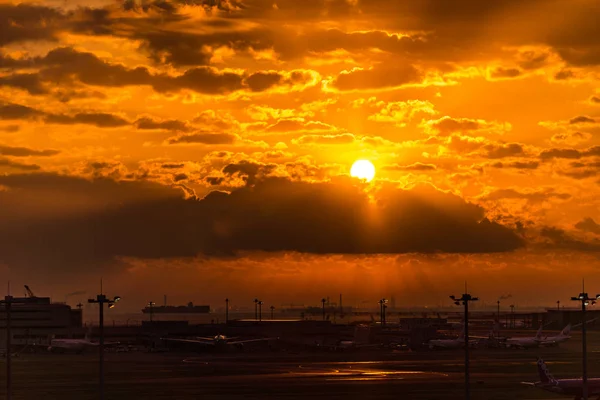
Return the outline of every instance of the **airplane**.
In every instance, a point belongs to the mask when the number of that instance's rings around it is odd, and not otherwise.
[[[574,400],[581,400],[583,395],[583,390],[582,379],[555,379],[550,373],[546,365],[542,359],[538,359],[537,364],[538,372],[541,380],[537,382],[520,382],[523,384],[558,394],[574,396]],[[587,379],[588,387],[588,396],[600,396],[600,378]]]
[[[221,349],[224,349],[233,346],[237,348],[242,348],[244,344],[254,342],[260,342],[276,340],[280,338],[263,338],[243,340],[233,340],[238,338],[228,338],[224,335],[220,334],[213,337],[196,337],[192,339],[168,338],[161,338],[163,341],[175,343],[184,343]]]
[[[552,336],[547,336],[540,339],[540,344],[544,346],[550,346],[557,345],[566,341],[571,338],[570,331],[571,333],[571,324],[568,324],[558,335]]]
[[[465,343],[465,331],[463,326],[463,328],[457,339],[431,339],[428,343],[430,349],[455,349],[464,347]],[[470,346],[474,345],[476,342],[470,338],[469,343]]]
[[[99,346],[99,343],[91,341],[88,337],[87,333],[84,339],[71,339],[67,338],[63,339],[58,339],[52,338],[48,347],[47,350],[54,353],[62,353],[73,352],[77,354],[81,354],[86,350],[92,347],[94,348]],[[121,343],[117,342],[105,342],[104,345],[108,347],[118,345]]]
[[[515,348],[524,348],[522,349],[539,347],[543,340],[541,335],[542,333],[543,325],[541,324],[537,332],[535,337],[515,337],[506,339],[506,346],[510,348],[510,347]]]
[[[334,344],[314,343],[316,344],[309,346],[316,349],[323,349],[336,351],[337,350],[345,350],[366,348],[373,347],[380,347],[382,344],[374,344],[370,343],[370,334],[371,330],[370,326],[364,325],[356,325],[354,331],[354,335],[352,340],[341,340]]]
[[[370,344],[370,337],[371,327],[364,325],[356,325],[354,332],[353,340],[341,340],[333,347],[340,350],[353,349],[379,346],[379,344]]]

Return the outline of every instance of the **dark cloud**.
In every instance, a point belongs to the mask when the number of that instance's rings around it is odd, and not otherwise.
[[[583,157],[600,156],[600,146],[594,146],[585,150],[581,150],[562,148],[554,148],[542,151],[539,156],[542,159],[546,160],[555,158],[572,159],[579,159]]]
[[[558,143],[576,143],[581,141],[585,141],[591,138],[591,135],[587,133],[577,132],[566,132],[562,133],[558,133],[552,136],[551,141]]]
[[[121,117],[112,114],[102,113],[79,113],[72,116],[66,115],[48,115],[45,119],[46,123],[61,124],[87,124],[96,126],[102,128],[113,128],[125,126],[130,124],[129,122]]]
[[[276,165],[272,164],[265,164],[243,160],[239,162],[226,165],[222,170],[223,174],[230,177],[233,176],[240,176],[248,185],[254,185],[259,178],[263,178],[271,174],[276,169]]]
[[[569,120],[569,124],[591,123],[595,123],[596,122],[593,118],[586,116],[578,116]]]
[[[420,82],[423,74],[412,65],[398,65],[394,67],[389,67],[377,66],[370,69],[366,69],[356,68],[349,71],[345,71],[341,73],[331,82],[331,86],[339,90],[344,91],[391,88]]]
[[[291,141],[295,144],[302,145],[309,144],[332,145],[338,145],[349,144],[354,143],[356,139],[354,135],[349,133],[334,135],[305,135]]]
[[[519,63],[520,67],[527,70],[538,69],[545,67],[548,63],[549,53],[537,53],[534,51],[525,51],[520,54],[521,61]]]
[[[575,73],[571,70],[567,69],[562,69],[561,71],[557,72],[554,76],[555,79],[558,80],[565,80],[572,79],[576,77]]]
[[[263,72],[259,71],[254,73],[222,71],[212,67],[204,66],[191,68],[178,75],[171,75],[164,73],[151,73],[147,67],[128,68],[120,64],[111,64],[90,53],[80,52],[68,47],[61,47],[50,51],[46,56],[34,58],[29,60],[32,65],[41,69],[37,75],[30,75],[25,79],[19,75],[8,75],[2,78],[6,85],[12,81],[13,87],[21,80],[20,86],[30,91],[43,90],[45,84],[58,84],[63,88],[81,83],[89,85],[112,87],[136,86],[143,85],[151,86],[156,92],[175,92],[185,89],[207,94],[227,94],[238,90],[265,91],[279,84],[287,86],[311,83],[314,75],[308,71],[294,71],[284,74],[280,72]]]
[[[587,242],[579,240],[571,236],[570,234],[563,230],[555,227],[543,227],[540,233],[541,239],[550,247],[554,249],[564,249],[582,251],[588,251],[595,252],[600,251],[600,241]]]
[[[26,164],[13,161],[8,159],[2,158],[0,158],[0,167],[7,167],[19,170],[26,171],[33,171],[40,170],[41,166],[34,164]]]
[[[402,165],[396,164],[383,166],[381,170],[394,171],[434,171],[438,168],[432,164],[425,164],[418,162],[412,164],[406,165]]]
[[[600,97],[596,96],[592,96],[590,99],[590,103],[591,102],[595,104],[600,104]]]
[[[184,257],[200,254],[232,254],[239,251],[295,251],[311,253],[376,253],[433,252],[472,253],[510,251],[523,245],[523,241],[510,230],[484,218],[484,210],[457,197],[428,187],[418,187],[408,192],[391,186],[382,188],[370,197],[361,187],[345,184],[292,182],[281,178],[258,179],[259,170],[270,167],[247,162],[227,165],[223,170],[226,175],[237,174],[256,178],[247,180],[248,185],[231,193],[213,192],[201,200],[172,196],[177,190],[144,183],[98,180],[92,181],[46,174],[0,176],[0,184],[10,189],[0,193],[3,203],[2,215],[12,214],[11,219],[0,227],[0,262],[13,267],[31,268],[42,265],[60,275],[81,267],[94,268],[121,256],[152,258]],[[47,197],[61,199],[60,211],[44,209],[38,212],[51,213],[39,221],[27,208],[36,205],[33,201],[22,201],[37,193],[42,193],[48,188],[55,188]],[[73,212],[73,205],[83,198],[95,198],[97,208],[88,212]],[[382,216],[379,224],[371,224],[374,212]],[[27,224],[21,224],[21,218],[26,218]],[[108,200],[113,206],[105,207]],[[18,207],[19,213],[10,208]]]
[[[441,136],[447,136],[453,133],[458,132],[473,131],[481,128],[481,123],[475,120],[464,118],[453,118],[446,116],[440,119],[436,120],[432,120],[428,122],[428,126],[432,128],[434,132]]]
[[[175,137],[168,139],[168,144],[207,144],[211,145],[222,144],[233,144],[237,140],[237,136],[233,134],[221,133],[196,133],[198,134],[183,135]]]
[[[30,107],[15,104],[7,103],[9,104],[3,103],[5,104],[0,103],[0,119],[4,120],[8,120],[29,119],[39,117],[45,114]]]
[[[515,78],[520,76],[521,75],[521,71],[519,69],[515,68],[510,68],[498,67],[492,71],[491,76],[493,78]]]
[[[519,156],[524,154],[523,145],[516,143],[510,143],[506,144],[499,144],[501,145],[492,144],[484,146],[487,151],[486,157],[491,159],[495,159],[509,157]]]
[[[258,72],[249,77],[246,82],[252,91],[257,92],[263,91],[268,89],[278,84],[282,81],[283,77],[277,72]]]
[[[117,115],[105,113],[78,113],[73,115],[57,114],[51,114],[40,111],[27,106],[9,103],[0,105],[0,119],[8,120],[42,118],[46,123],[71,125],[72,124],[84,124],[93,125],[102,128],[112,128],[125,126],[130,124],[127,120]]]
[[[279,132],[302,131],[330,131],[335,130],[335,127],[325,123],[318,121],[306,121],[300,118],[291,118],[287,119],[281,119],[274,123],[264,128],[264,132]]]
[[[595,177],[599,175],[599,171],[597,170],[576,170],[572,171],[558,171],[558,174],[569,177],[571,178],[580,180],[581,179],[585,179]]]
[[[24,90],[28,92],[32,95],[40,95],[49,93],[47,89],[40,78],[38,74],[29,73],[25,74],[18,73],[16,74],[0,77],[0,86],[7,86],[17,88]]]
[[[53,156],[58,154],[61,152],[58,150],[37,150],[29,148],[23,147],[15,147],[0,145],[0,155],[19,157],[38,156]]]
[[[11,133],[17,132],[20,130],[20,126],[18,125],[7,125],[3,126],[0,126],[0,131]]]
[[[493,164],[491,164],[492,167],[497,168],[503,168],[526,169],[536,169],[539,167],[540,163],[536,161],[531,161],[525,162],[518,161],[514,162],[505,163],[501,162],[497,162]]]
[[[178,164],[172,163],[161,164],[161,168],[166,169],[175,169],[182,168],[186,165],[185,164],[181,163],[176,163]]]
[[[189,131],[190,128],[186,122],[177,120],[170,120],[158,121],[148,117],[144,117],[137,120],[135,123],[138,129],[144,130],[151,129],[158,129],[172,131]]]
[[[64,18],[62,14],[51,8],[40,6],[22,4],[14,5],[5,3],[0,5],[0,46],[4,46],[11,43],[32,40],[54,40],[57,32],[57,26]]]
[[[600,235],[600,224],[596,223],[592,218],[588,217],[586,217],[581,221],[576,224],[575,227],[580,230],[593,233]]]
[[[568,200],[573,196],[567,193],[556,192],[554,189],[543,189],[527,191],[520,191],[510,188],[505,189],[497,189],[481,197],[484,200],[500,200],[507,199],[526,200],[534,203],[547,201],[551,199]]]
[[[181,173],[173,176],[173,181],[176,182],[177,182],[189,179],[188,178],[188,174],[187,176],[185,173]]]

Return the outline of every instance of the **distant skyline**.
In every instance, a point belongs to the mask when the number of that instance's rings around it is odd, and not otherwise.
[[[473,292],[486,300],[510,292],[516,302],[545,305],[578,293],[582,276],[589,280],[590,293],[600,292],[600,198],[600,35],[596,0],[418,0],[56,0],[22,1],[0,0],[0,279],[12,281],[19,292],[23,283],[58,300],[75,290],[93,294],[101,276],[132,310],[166,293],[181,302],[204,301],[213,305],[226,296],[247,299],[258,297],[307,302],[331,292],[352,294],[357,299],[395,295],[399,308],[413,303],[434,304],[460,291],[466,278]],[[375,178],[367,183],[349,176],[353,163],[363,158],[375,166]]]

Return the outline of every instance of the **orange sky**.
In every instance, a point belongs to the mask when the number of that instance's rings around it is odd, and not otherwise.
[[[579,290],[579,278],[600,264],[600,179],[600,34],[596,0],[418,0],[72,0],[0,1],[0,197],[2,277],[31,284],[58,298],[77,289],[93,292],[98,276],[105,275],[122,294],[136,300],[178,290],[173,301],[218,301],[229,289],[244,299],[272,296],[309,301],[331,287],[359,298],[405,293],[460,291],[464,264],[472,271],[473,286],[494,299],[509,291],[522,303],[550,302],[568,281],[563,297]],[[356,159],[370,159],[378,172],[370,185],[348,178],[350,167]],[[545,281],[528,294],[528,285],[541,273]],[[363,272],[364,252],[370,264],[386,266]],[[251,284],[269,289],[248,289]]]

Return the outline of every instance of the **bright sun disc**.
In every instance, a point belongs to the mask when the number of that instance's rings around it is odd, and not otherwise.
[[[375,174],[375,167],[370,161],[366,160],[358,160],[352,165],[350,173],[352,175],[350,176],[365,180],[368,182],[374,178]]]

